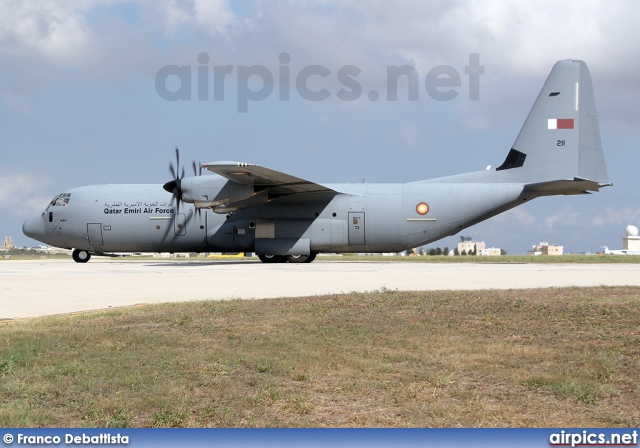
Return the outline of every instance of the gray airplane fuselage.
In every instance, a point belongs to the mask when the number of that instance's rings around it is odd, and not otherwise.
[[[345,193],[338,194],[310,193],[311,198],[281,198],[269,203],[228,214],[220,214],[204,209],[199,214],[191,204],[183,204],[178,215],[171,196],[158,185],[101,185],[68,189],[69,201],[66,206],[50,206],[42,215],[44,242],[54,246],[82,249],[94,252],[178,252],[255,251],[256,239],[267,244],[272,240],[308,240],[310,250],[314,252],[395,252],[419,246],[456,233],[466,227],[517,205],[524,188],[522,184],[454,184],[424,181],[404,184],[336,184],[326,186]],[[416,208],[423,202],[429,209],[421,215]]]

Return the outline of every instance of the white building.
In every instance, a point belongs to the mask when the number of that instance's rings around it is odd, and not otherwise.
[[[487,256],[500,256],[501,254],[501,249],[499,248],[495,248],[491,247],[493,248],[487,248],[480,250],[482,251],[478,253],[478,255]]]
[[[485,242],[474,242],[471,236],[460,236],[460,241],[457,247],[459,255],[463,253],[469,255],[475,252],[476,255],[480,255],[486,246]]]
[[[530,254],[537,255],[547,255],[558,256],[563,255],[563,246],[551,245],[546,241],[542,241],[539,245],[534,245],[532,251],[530,251]]]
[[[611,250],[606,246],[604,246],[604,254],[610,255],[640,255],[640,238],[638,235],[638,228],[632,225],[628,225],[625,230],[625,235],[623,238],[623,250]]]
[[[625,235],[623,238],[623,250],[632,251],[640,251],[640,238],[638,235],[638,228],[632,225],[628,225],[625,230]]]

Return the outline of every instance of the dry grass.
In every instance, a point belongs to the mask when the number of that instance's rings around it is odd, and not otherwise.
[[[601,287],[497,291],[402,292],[383,290],[368,294],[355,293],[306,298],[172,304],[117,310],[111,312],[21,321],[0,328],[0,426],[200,427],[214,426],[449,427],[466,426],[639,427],[640,287]]]

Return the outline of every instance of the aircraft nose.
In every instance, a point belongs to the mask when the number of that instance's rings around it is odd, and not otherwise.
[[[40,241],[44,241],[44,223],[41,217],[27,219],[23,224],[22,230],[25,235],[33,239]]]

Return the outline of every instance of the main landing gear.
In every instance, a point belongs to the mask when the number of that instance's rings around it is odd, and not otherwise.
[[[85,250],[75,249],[72,254],[72,257],[75,262],[80,263],[85,263],[89,261],[91,257],[91,254],[87,251]]]
[[[316,257],[316,253],[312,253],[308,255],[291,255],[287,256],[279,255],[257,255],[261,262],[266,263],[283,263],[287,262],[292,263],[311,263]]]

